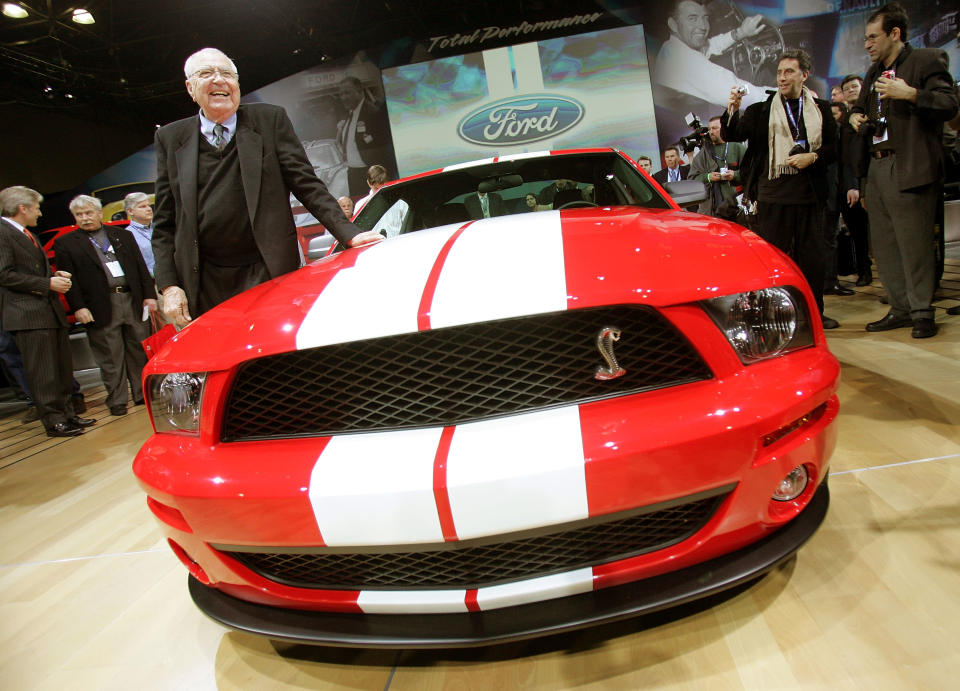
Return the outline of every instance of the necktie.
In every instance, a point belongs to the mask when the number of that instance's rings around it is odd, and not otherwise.
[[[218,123],[214,125],[213,131],[215,136],[215,145],[218,151],[222,151],[225,145],[225,133],[226,129],[223,125]]]
[[[37,241],[31,232],[24,228],[23,232],[37,249],[41,249]]]
[[[490,214],[489,215],[488,199],[486,195],[480,197],[483,216],[485,218],[489,218]]]

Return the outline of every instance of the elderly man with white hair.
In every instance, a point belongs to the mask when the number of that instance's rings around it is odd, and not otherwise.
[[[149,328],[143,317],[145,311],[155,311],[157,306],[155,290],[143,258],[132,234],[123,228],[103,225],[101,201],[92,196],[78,195],[68,205],[79,227],[75,231],[59,237],[54,241],[54,251],[58,267],[73,274],[73,283],[65,295],[78,322],[85,326],[89,343],[107,392],[106,404],[113,416],[126,415],[130,391],[135,405],[143,404],[142,370],[147,360],[141,343],[149,334]]]
[[[377,232],[362,232],[346,219],[336,200],[316,175],[283,107],[261,103],[241,105],[238,70],[233,61],[218,49],[205,48],[188,57],[184,67],[187,92],[200,108],[197,115],[160,127],[155,138],[158,166],[153,241],[155,280],[162,294],[165,315],[180,326],[225,300],[267,280],[298,268],[303,262],[289,201],[290,193],[341,242],[353,248],[381,240]]]

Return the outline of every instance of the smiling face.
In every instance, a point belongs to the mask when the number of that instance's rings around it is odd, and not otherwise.
[[[797,98],[800,96],[802,87],[808,76],[808,73],[801,71],[799,61],[793,58],[786,58],[780,61],[777,71],[777,80],[779,89],[782,96],[786,98]]]
[[[679,3],[673,16],[668,19],[668,28],[683,41],[686,45],[695,50],[701,50],[707,45],[707,37],[710,27],[709,17],[706,8],[693,0],[686,0]]]
[[[856,79],[852,79],[844,84],[842,88],[844,99],[849,106],[855,105],[860,95],[862,85],[860,81]]]
[[[187,90],[193,100],[199,104],[205,117],[214,122],[221,123],[236,113],[240,100],[240,93],[238,77],[229,59],[222,52],[212,49],[204,51],[197,55],[196,68],[192,74],[186,81]]]

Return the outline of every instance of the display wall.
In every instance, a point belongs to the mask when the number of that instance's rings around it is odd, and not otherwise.
[[[730,86],[748,82],[751,92],[747,102],[764,98],[775,82],[776,56],[784,48],[803,48],[813,56],[814,73],[809,83],[822,96],[847,73],[864,74],[870,63],[862,44],[866,17],[884,3],[874,0],[761,0],[754,2],[715,0],[704,5],[708,30],[701,37],[671,21],[672,3],[608,2],[606,14],[576,15],[548,22],[529,21],[513,27],[465,27],[459,33],[419,38],[414,54],[385,45],[334,63],[304,71],[244,96],[243,102],[266,101],[286,107],[316,170],[335,195],[359,193],[346,184],[340,129],[347,113],[339,89],[347,77],[361,82],[370,107],[364,123],[371,135],[385,130],[390,140],[371,163],[385,164],[392,176],[411,174],[453,163],[508,153],[572,147],[617,146],[634,158],[645,153],[657,162],[662,148],[690,132],[684,117],[692,111],[703,121],[723,111]],[[910,16],[909,41],[916,47],[939,47],[948,52],[955,74],[959,58],[957,0],[902,0]],[[103,172],[88,182],[91,189],[155,178],[153,153],[149,148]],[[753,15],[762,19],[760,33],[737,42],[723,38]],[[719,52],[693,51],[683,41],[717,44]]]

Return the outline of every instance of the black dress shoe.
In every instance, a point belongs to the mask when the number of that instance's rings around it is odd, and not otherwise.
[[[21,420],[21,424],[25,424],[39,420],[39,414],[38,410],[35,406],[31,406],[27,412]]]
[[[142,398],[137,398],[133,400],[133,405],[135,406],[144,405],[144,399]]]
[[[948,308],[945,312],[949,315],[960,315],[960,305],[959,305]]]
[[[71,437],[83,434],[82,428],[74,425],[69,422],[60,422],[62,423],[57,423],[46,430],[47,435],[50,437]]]
[[[117,406],[112,406],[109,408],[111,415],[116,416],[122,416],[127,414],[127,407],[124,405],[119,405]]]
[[[872,273],[868,273],[858,277],[858,279],[856,282],[856,286],[861,287],[872,285],[873,279]]]
[[[918,339],[931,337],[937,334],[938,328],[934,320],[929,318],[919,318],[913,322],[912,337]]]
[[[86,418],[74,417],[68,419],[68,422],[77,427],[84,428],[94,425],[96,422],[96,420],[92,418]]]
[[[828,288],[823,291],[825,295],[830,294],[841,296],[850,296],[855,294],[855,291],[837,284]]]
[[[825,315],[821,315],[821,319],[822,323],[824,329],[835,329],[840,326],[838,321]]]
[[[897,316],[889,312],[886,316],[879,320],[867,324],[865,328],[869,332],[878,332],[913,326],[915,322],[908,316]]]

